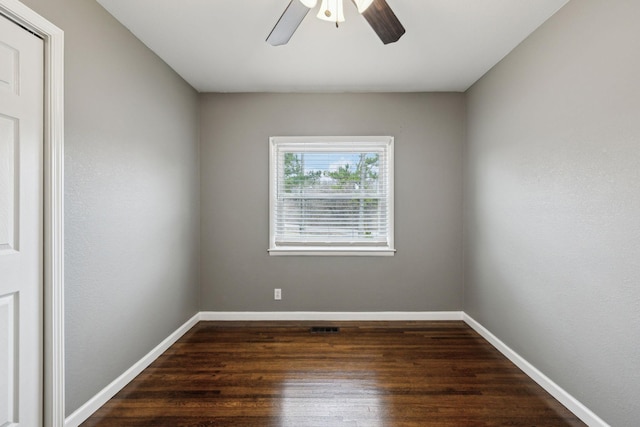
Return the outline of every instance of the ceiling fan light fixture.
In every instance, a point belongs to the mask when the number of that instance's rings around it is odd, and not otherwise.
[[[374,0],[354,0],[355,5],[356,4],[358,12],[361,14],[372,4]]]
[[[331,22],[336,22],[336,23],[345,21],[343,9],[343,0],[322,0],[321,6],[317,16],[319,19]]]
[[[352,0],[358,11],[385,45],[391,43],[397,42],[405,32],[405,30],[386,0]],[[290,2],[267,37],[266,41],[273,46],[278,46],[287,44],[298,27],[310,11],[318,5],[318,0],[290,0]],[[344,0],[322,0],[320,9],[317,15],[319,19],[334,23],[337,28],[341,22],[345,21],[343,6]]]

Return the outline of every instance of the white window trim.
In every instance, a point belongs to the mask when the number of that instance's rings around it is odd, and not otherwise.
[[[269,138],[270,149],[269,154],[269,246],[268,253],[272,256],[393,256],[396,251],[394,244],[394,138],[390,136],[307,136],[295,137],[275,136]],[[386,145],[388,168],[387,193],[389,197],[388,240],[386,246],[365,246],[361,245],[323,246],[304,245],[288,246],[276,245],[276,228],[274,212],[277,200],[277,185],[274,170],[277,160],[278,148],[282,146],[306,144],[310,147],[314,144],[323,145],[327,143],[341,143],[360,144],[364,146],[379,145]],[[341,151],[337,147],[334,151]],[[313,148],[304,148],[310,151]]]

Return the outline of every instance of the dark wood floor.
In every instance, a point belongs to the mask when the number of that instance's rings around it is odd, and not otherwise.
[[[200,322],[133,381],[85,422],[83,426],[277,426],[285,427],[396,426],[574,426],[584,424],[549,395],[463,322],[351,322],[228,323]],[[337,334],[310,334],[310,325],[333,325],[341,328]]]

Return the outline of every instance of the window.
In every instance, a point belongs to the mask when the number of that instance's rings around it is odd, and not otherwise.
[[[385,136],[369,137],[270,137],[270,241],[269,254],[274,255],[393,255],[395,251],[393,244],[393,137]]]

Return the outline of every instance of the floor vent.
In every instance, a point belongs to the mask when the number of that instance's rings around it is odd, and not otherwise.
[[[340,332],[338,327],[333,327],[317,326],[315,327],[311,327],[310,330],[311,333],[327,334],[328,333],[336,333]]]

